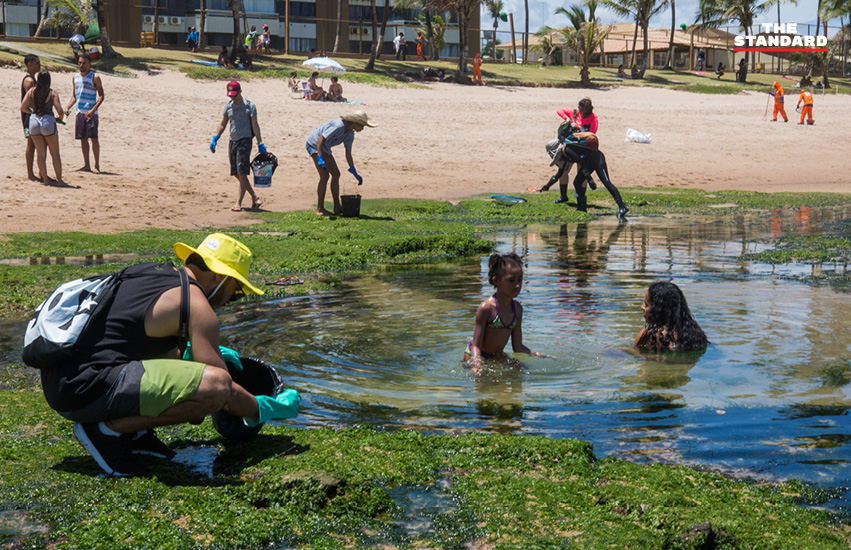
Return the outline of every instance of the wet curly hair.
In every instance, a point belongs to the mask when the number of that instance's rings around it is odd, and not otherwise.
[[[516,265],[522,268],[522,260],[517,254],[513,253],[503,254],[492,254],[489,258],[489,266],[488,281],[494,286],[496,286],[496,279],[502,275],[506,267],[510,265]]]
[[[705,349],[708,344],[707,337],[691,314],[685,297],[679,287],[673,283],[665,281],[657,281],[650,285],[648,291],[649,301],[647,313],[647,320],[643,336],[638,343],[638,347],[651,349],[657,351],[692,351]]]

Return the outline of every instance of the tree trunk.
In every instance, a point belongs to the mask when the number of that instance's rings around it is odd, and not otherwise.
[[[528,63],[528,57],[529,49],[528,45],[529,29],[529,11],[528,0],[524,0],[525,10],[525,32],[523,40],[523,62],[524,64]]]
[[[387,22],[389,15],[392,11],[392,7],[390,5],[389,0],[385,0],[385,4],[381,27],[379,40],[376,55],[376,59],[380,60],[381,54],[381,47],[383,44],[383,38],[385,35]]]
[[[42,0],[41,16],[39,22],[37,29],[34,34],[34,37],[40,37],[44,29],[48,14],[49,9],[49,5],[47,0]]]
[[[229,59],[232,66],[237,62],[237,54],[240,43],[239,18],[239,0],[229,0],[230,6],[232,10],[233,30],[231,49],[229,53]]]
[[[159,16],[160,0],[155,0],[154,12],[153,33],[153,37],[154,45],[159,45],[159,36],[158,38],[159,30]]]
[[[439,60],[439,53],[436,48],[434,31],[433,27],[432,14],[431,10],[426,10],[425,13],[427,32],[429,43],[430,52],[430,56],[433,61]]]
[[[829,65],[830,61],[829,52],[821,54],[824,60],[823,75],[824,85],[825,89],[829,89],[831,87],[830,85],[828,71],[829,73]],[[828,21],[825,19],[823,22],[824,36],[827,36],[828,32]],[[843,69],[844,72],[844,66]]]
[[[96,5],[96,11],[99,30],[102,53],[105,58],[117,58],[119,56],[112,47],[108,35],[108,22],[105,8],[103,6],[103,0],[99,0]]]
[[[246,12],[244,0],[240,0],[241,10],[242,8],[243,26],[242,36],[247,36],[248,32],[247,17],[247,12]]]
[[[634,37],[632,46],[631,59],[630,68],[636,64],[636,49],[637,35],[639,27],[639,22],[637,17],[636,19],[634,33]]]
[[[471,82],[470,78],[466,75],[467,63],[467,55],[468,41],[467,37],[468,17],[465,5],[459,11],[459,21],[460,43],[459,60],[455,75],[455,82],[466,84]]]
[[[643,79],[645,72],[648,67],[649,45],[649,39],[648,35],[649,27],[649,21],[642,22],[643,42],[643,56],[642,67],[639,73],[639,78]]]
[[[590,71],[588,66],[585,63],[580,71],[580,85],[586,87],[591,87],[590,75]]]
[[[370,56],[364,70],[373,71],[377,54],[378,40],[378,30],[376,8],[376,0],[371,0],[371,12],[372,40]]]
[[[341,38],[341,20],[342,4],[342,0],[337,0],[337,17],[336,36],[334,44],[332,53],[337,54]]]
[[[206,0],[200,0],[200,26],[198,46],[199,48],[203,48],[205,43],[205,35],[206,13]]]
[[[674,41],[675,25],[676,18],[675,17],[675,0],[671,0],[671,9],[672,13],[671,26],[671,32],[669,44],[669,49],[667,58],[666,63],[666,68],[672,70],[674,69],[675,61]]]

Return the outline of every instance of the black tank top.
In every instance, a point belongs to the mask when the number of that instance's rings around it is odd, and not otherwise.
[[[49,405],[56,410],[64,412],[73,411],[86,406],[108,391],[117,378],[122,367],[131,361],[161,358],[178,346],[178,336],[150,337],[145,332],[145,316],[154,303],[164,292],[180,285],[179,275],[171,262],[138,264],[129,269],[128,274],[136,275],[121,282],[109,311],[87,333],[87,340],[81,343],[77,362],[41,371],[44,394]],[[189,283],[201,287],[191,277]]]
[[[24,100],[23,99],[26,94],[27,90],[25,90],[24,85],[24,84],[28,78],[34,81],[35,83],[35,78],[28,73],[27,73],[22,80],[21,85],[21,100]]]

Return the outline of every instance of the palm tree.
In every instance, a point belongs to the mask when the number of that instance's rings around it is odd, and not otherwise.
[[[715,28],[730,22],[737,22],[742,30],[750,35],[755,18],[770,7],[771,0],[700,0],[699,11],[695,23],[698,28],[706,27]],[[745,62],[743,70],[737,72],[737,81],[745,83],[747,72],[747,64],[749,57],[749,52],[745,52]]]
[[[232,65],[236,62],[238,49],[241,42],[240,38],[241,38],[239,26],[239,12],[240,0],[228,0],[228,4],[232,11],[233,27],[232,40],[231,49],[229,53],[229,59]]]
[[[101,46],[103,52],[103,56],[107,58],[115,58],[119,57],[111,45],[108,33],[108,24],[106,10],[101,0],[98,0],[96,4],[96,12],[99,30]]]
[[[552,64],[552,54],[558,49],[559,45],[556,41],[555,35],[559,32],[550,27],[545,25],[541,30],[535,33],[535,36],[539,38],[540,42],[530,48],[533,51],[539,51],[543,52],[543,64],[547,65]]]
[[[449,11],[458,15],[459,21],[460,46],[459,59],[455,77],[455,82],[469,82],[469,77],[466,76],[468,49],[468,36],[469,20],[473,13],[480,9],[482,0],[430,0],[426,6],[430,9],[434,9],[440,11]]]
[[[585,0],[584,4],[588,9],[587,15],[581,6],[573,5],[567,9],[559,8],[555,10],[555,14],[566,15],[572,24],[558,31],[560,42],[573,51],[574,56],[581,65],[580,76],[580,84],[584,86],[590,86],[590,66],[591,58],[609,32],[595,16],[597,0]]]
[[[200,25],[198,47],[202,49],[205,42],[205,37],[206,15],[206,0],[200,0]]]
[[[42,3],[40,19],[38,26],[33,36],[39,38],[47,25],[48,15],[50,4],[47,0]]]
[[[402,9],[419,9],[424,12],[418,18],[424,25],[424,29],[417,29],[425,33],[430,47],[430,56],[434,61],[438,60],[438,52],[439,48],[435,45],[436,36],[433,26],[434,22],[432,16],[431,11],[427,9],[428,0],[400,0],[395,3],[394,7]],[[443,19],[435,16],[436,19]]]
[[[501,13],[504,9],[504,4],[503,0],[485,0],[485,5],[488,11],[489,16],[493,18],[493,42],[495,48],[496,42],[496,37],[499,20],[501,16]]]
[[[370,57],[364,70],[374,71],[375,62],[380,56],[380,50],[383,43],[383,39],[386,29],[386,24],[392,7],[386,2],[383,12],[383,18],[379,34],[377,27],[376,10],[376,5],[375,0],[371,0],[372,14],[372,23],[373,39]]]
[[[425,13],[419,16],[419,20],[424,27],[416,29],[420,31],[431,29],[431,33],[430,44],[433,60],[439,60],[439,50],[443,47],[445,39],[445,33],[448,27],[449,21],[438,14],[429,17],[430,11],[426,9]]]
[[[668,54],[666,60],[666,69],[674,69],[674,36],[676,23],[675,8],[675,0],[666,0],[666,3],[669,3],[671,7],[671,29]]]
[[[341,38],[341,27],[342,5],[342,0],[337,0],[337,17],[336,36],[334,44],[332,53],[336,54],[338,50],[339,45]]]
[[[639,27],[638,7],[637,0],[600,0],[600,5],[607,7],[621,17],[627,17],[633,19],[635,24],[630,66],[636,64],[636,49],[637,35]]]
[[[95,20],[91,2],[90,0],[48,0],[49,4],[54,8],[53,14],[45,23],[50,26],[67,29],[71,30],[73,34],[84,34],[91,23]]]
[[[840,35],[842,54],[842,67],[844,68],[847,62],[847,57],[846,36],[851,28],[851,0],[825,0],[822,7],[823,15],[826,20],[836,18],[840,18]],[[849,25],[846,27],[844,20],[847,15],[849,19]],[[834,41],[838,38],[834,37]]]

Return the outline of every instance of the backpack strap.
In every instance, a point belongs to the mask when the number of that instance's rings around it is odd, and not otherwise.
[[[179,268],[178,271],[180,280],[181,292],[180,312],[179,317],[178,344],[178,348],[181,357],[186,349],[189,338],[188,328],[190,299],[189,288],[189,278],[184,268]]]

